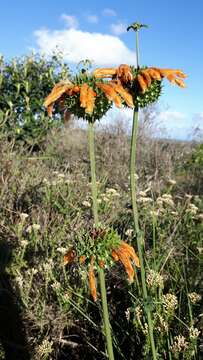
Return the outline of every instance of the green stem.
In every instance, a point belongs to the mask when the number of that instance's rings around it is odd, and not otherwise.
[[[99,275],[100,285],[102,304],[103,318],[105,333],[109,360],[114,360],[111,331],[109,317],[107,300],[105,280],[105,274],[103,269],[99,267]],[[96,172],[95,160],[94,139],[94,123],[89,123],[88,127],[89,131],[89,151],[90,155],[91,173],[91,184],[92,194],[93,208],[94,222],[96,227],[98,227],[99,223],[98,215],[97,198]]]
[[[137,64],[137,68],[139,68],[139,65],[140,61],[139,63],[140,58],[139,49],[139,44],[138,31],[136,31],[136,56]]]
[[[153,326],[151,314],[147,300],[148,300],[146,283],[145,276],[145,270],[143,254],[143,246],[144,244],[143,235],[139,227],[138,211],[136,197],[137,190],[136,167],[136,148],[138,128],[138,107],[134,109],[133,122],[132,134],[131,141],[131,145],[130,168],[130,177],[131,193],[133,213],[134,223],[136,235],[138,252],[141,268],[141,277],[142,289],[144,304],[145,312],[147,317],[149,333],[150,340],[153,360],[157,360],[153,331]]]

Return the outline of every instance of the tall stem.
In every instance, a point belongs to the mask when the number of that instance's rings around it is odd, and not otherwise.
[[[145,312],[147,317],[149,333],[150,340],[153,360],[157,360],[153,331],[153,326],[151,314],[147,300],[148,300],[146,283],[145,276],[145,268],[143,254],[143,235],[139,227],[138,211],[136,197],[137,190],[136,169],[136,149],[138,126],[138,108],[135,108],[133,118],[133,125],[131,143],[130,171],[131,194],[132,202],[133,213],[134,223],[136,235],[138,252],[140,262],[141,270],[141,277],[142,289],[144,304]]]
[[[153,360],[157,359],[154,339],[152,318],[151,313],[149,306],[147,302],[148,298],[147,291],[145,275],[145,267],[143,255],[143,248],[144,242],[143,235],[139,227],[139,223],[137,203],[137,189],[136,166],[136,159],[137,137],[138,131],[139,109],[137,105],[134,109],[133,120],[132,134],[131,141],[130,167],[130,177],[131,193],[133,213],[134,223],[136,235],[138,252],[139,257],[140,261],[141,271],[141,276],[142,290],[144,303],[144,307],[147,318],[149,334],[153,359]],[[136,31],[136,48],[137,64],[137,68],[139,68],[139,50],[138,35],[138,31]]]
[[[114,360],[111,331],[109,319],[108,307],[107,300],[105,280],[105,274],[103,269],[99,267],[99,275],[101,295],[102,303],[103,319],[106,339],[107,347],[107,349],[109,360]],[[90,155],[91,173],[91,186],[92,192],[93,210],[94,222],[96,227],[98,227],[99,220],[98,217],[97,196],[96,173],[95,159],[94,140],[94,123],[89,123],[88,127],[89,135],[89,151]]]

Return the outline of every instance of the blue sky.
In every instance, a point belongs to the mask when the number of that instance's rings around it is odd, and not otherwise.
[[[84,1],[44,0],[27,1],[23,0],[0,0],[1,7],[0,18],[0,52],[8,59],[13,57],[27,54],[33,49],[47,53],[53,50],[57,43],[64,51],[66,60],[71,64],[88,57],[94,60],[100,66],[116,65],[127,62],[133,63],[135,58],[135,37],[133,32],[125,32],[126,27],[134,21],[138,21],[149,25],[149,29],[144,29],[140,34],[141,64],[146,65],[151,65],[163,67],[179,68],[188,74],[187,89],[182,89],[165,83],[163,95],[159,103],[160,114],[159,119],[168,130],[169,135],[179,138],[185,138],[191,127],[198,125],[203,126],[203,99],[201,86],[202,74],[203,46],[203,27],[202,22],[203,4],[201,0],[186,1],[180,0],[160,1],[162,0],[142,1],[130,0],[126,1],[104,0],[100,2],[89,0]]]

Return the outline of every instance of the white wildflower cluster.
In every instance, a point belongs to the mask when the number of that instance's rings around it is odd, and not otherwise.
[[[151,210],[150,213],[151,216],[156,218],[157,217],[159,216],[160,212],[159,208],[158,210]]]
[[[67,175],[63,173],[61,173],[58,171],[53,171],[53,178],[50,180],[49,180],[46,178],[43,179],[43,183],[47,186],[56,186],[60,184],[67,183],[68,185],[71,181],[71,179],[67,177]]]
[[[189,330],[189,336],[191,340],[194,340],[198,338],[200,334],[200,332],[197,328],[191,327]]]
[[[197,218],[202,221],[203,221],[203,213],[201,213],[197,215]]]
[[[20,213],[20,219],[21,223],[24,223],[25,221],[29,216],[27,213]]]
[[[137,201],[138,203],[147,204],[153,202],[153,199],[149,197],[145,197],[141,196],[142,197],[138,197]]]
[[[163,305],[166,309],[166,310],[170,311],[174,311],[177,307],[178,303],[177,297],[173,294],[169,293],[168,294],[162,295],[162,301]]]
[[[82,203],[82,205],[86,208],[90,208],[91,206],[91,205],[90,201],[86,200],[85,199]]]
[[[131,228],[130,228],[125,231],[125,235],[129,237],[133,237],[132,236],[134,232],[135,231]]]
[[[27,247],[29,243],[28,240],[23,239],[20,241],[20,245],[24,248]]]
[[[156,288],[158,287],[163,288],[164,286],[163,276],[161,275],[157,272],[152,269],[150,269],[147,274],[146,279],[147,284],[149,288]]]
[[[128,322],[130,319],[130,308],[127,308],[127,310],[125,312],[126,318]]]
[[[156,327],[157,331],[161,333],[166,332],[168,331],[169,327],[168,323],[165,320],[162,315],[158,314],[157,317],[157,323]]]
[[[20,275],[16,277],[15,280],[19,287],[22,288],[23,286],[23,279],[22,275]]]
[[[148,192],[151,190],[151,187],[148,187],[148,188],[142,191],[139,191],[138,194],[137,202],[142,204],[146,204],[154,202],[153,201],[153,199],[152,198],[148,196]]]
[[[64,247],[59,247],[55,250],[58,252],[63,255],[65,255],[67,253],[68,249]]]
[[[101,194],[100,195],[97,201],[99,202],[97,203],[103,203],[101,202],[109,203],[116,199],[114,198],[119,198],[121,196],[119,192],[117,192],[119,191],[113,188],[107,188],[105,192]]]
[[[137,307],[136,305],[135,311],[135,315],[139,323],[140,321],[141,323],[142,314],[143,316],[143,311],[140,305],[138,305]]]
[[[187,209],[186,208],[186,213],[188,213],[192,215],[196,215],[198,211],[198,207],[195,205],[191,203],[190,203]]]
[[[116,189],[112,188],[107,188],[106,191],[107,196],[118,197],[120,197],[120,194]]]
[[[157,198],[156,203],[157,201],[157,205],[162,206],[164,205],[162,204],[168,205],[172,207],[174,207],[174,202],[171,194],[163,194],[162,196]]]
[[[53,281],[55,282],[51,285],[52,289],[56,291],[60,289],[61,288],[61,284],[57,281]]]
[[[201,295],[196,293],[197,292],[191,292],[193,293],[189,293],[188,296],[190,300],[193,304],[195,304],[201,301],[201,297],[202,299]]]
[[[187,349],[189,344],[187,343],[189,342],[187,342],[185,337],[181,335],[179,335],[174,338],[173,346],[172,344],[171,349],[171,351],[175,354],[179,354],[177,353],[183,352]]]
[[[53,261],[51,258],[48,262],[43,264],[43,268],[45,272],[50,272],[52,269],[54,265]]]
[[[30,225],[26,228],[26,232],[30,234],[30,233],[39,231],[41,227],[40,224],[35,223],[31,225]]]
[[[40,357],[40,358],[44,358],[46,356],[50,355],[53,351],[53,342],[46,339],[38,346],[37,352]]]

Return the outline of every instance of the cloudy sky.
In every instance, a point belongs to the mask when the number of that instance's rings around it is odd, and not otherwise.
[[[203,51],[203,24],[202,20],[203,6],[202,0],[193,0],[192,3],[186,0],[152,0],[139,1],[133,0],[123,1],[107,0],[100,1],[37,0],[33,1],[17,0],[0,0],[1,9],[0,14],[0,53],[8,59],[28,53],[33,49],[49,54],[57,47],[63,51],[65,60],[73,66],[80,61],[88,58],[94,61],[95,66],[110,66],[124,63],[135,64],[135,36],[133,32],[127,32],[125,28],[135,20],[149,25],[149,29],[144,29],[140,34],[140,41],[141,63],[147,65],[182,69],[188,76],[186,89],[171,86],[165,81],[163,95],[158,105],[159,109],[158,122],[167,128],[169,136],[179,138],[186,138],[191,131],[192,127],[198,126],[203,127],[203,106],[202,83],[203,73],[202,69]]]

